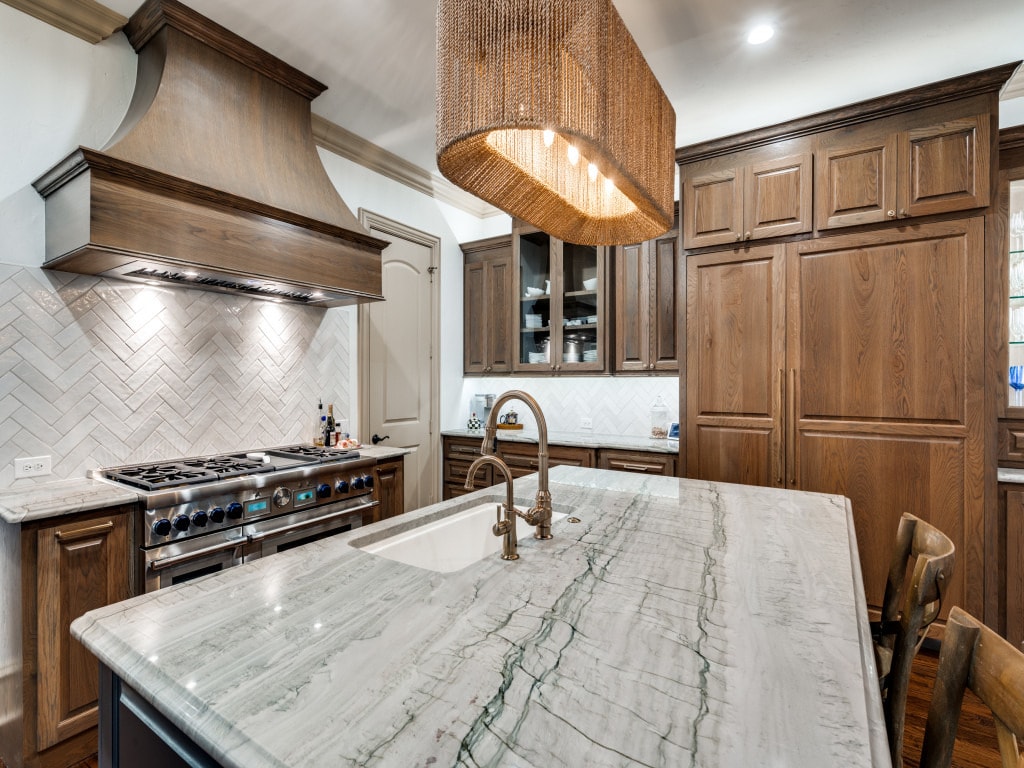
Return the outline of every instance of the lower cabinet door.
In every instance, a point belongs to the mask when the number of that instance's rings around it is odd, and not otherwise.
[[[59,523],[41,528],[36,532],[37,555],[36,582],[38,611],[36,624],[38,656],[37,693],[37,749],[41,751],[98,724],[98,666],[95,657],[70,635],[70,624],[83,613],[129,598],[130,592],[129,514],[120,513]]]

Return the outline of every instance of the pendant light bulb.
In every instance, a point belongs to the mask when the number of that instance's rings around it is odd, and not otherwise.
[[[578,148],[574,145],[570,145],[568,148],[568,157],[570,164],[575,165],[578,163],[579,158],[580,154]]]
[[[546,147],[551,147],[554,141],[555,135],[554,131],[546,128],[543,132],[543,142]]]
[[[593,163],[588,163],[588,174],[589,178],[592,182],[596,181],[598,174],[598,170],[597,166]]]

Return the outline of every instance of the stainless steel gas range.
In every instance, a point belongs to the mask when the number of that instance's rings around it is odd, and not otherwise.
[[[374,459],[362,458],[356,451],[300,445],[94,470],[91,476],[132,489],[139,494],[145,517],[140,538],[140,565],[146,593],[361,526],[363,513],[378,504],[372,500]]]

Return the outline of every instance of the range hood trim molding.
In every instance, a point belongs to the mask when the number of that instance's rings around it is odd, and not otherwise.
[[[389,245],[388,241],[256,201],[129,162],[86,147],[79,147],[35,182],[33,186],[44,199],[82,173],[91,170],[98,170],[138,186],[206,202],[240,212],[254,214],[325,234],[378,252]]]
[[[327,89],[326,85],[290,65],[213,21],[199,14],[176,0],[160,0],[144,3],[132,16],[123,31],[135,51],[139,51],[165,26],[172,27],[222,53],[234,59],[245,66],[283,85],[311,101]]]

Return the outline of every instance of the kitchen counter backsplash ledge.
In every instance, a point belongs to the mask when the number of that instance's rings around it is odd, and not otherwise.
[[[613,449],[643,451],[656,453],[677,454],[679,449],[678,440],[672,440],[614,434],[563,432],[554,431],[548,434],[548,445],[601,449]],[[537,443],[538,436],[536,431],[525,430],[497,430],[498,440],[523,443]],[[442,430],[441,436],[471,438],[483,438],[484,430],[471,430],[463,428],[457,429]]]

